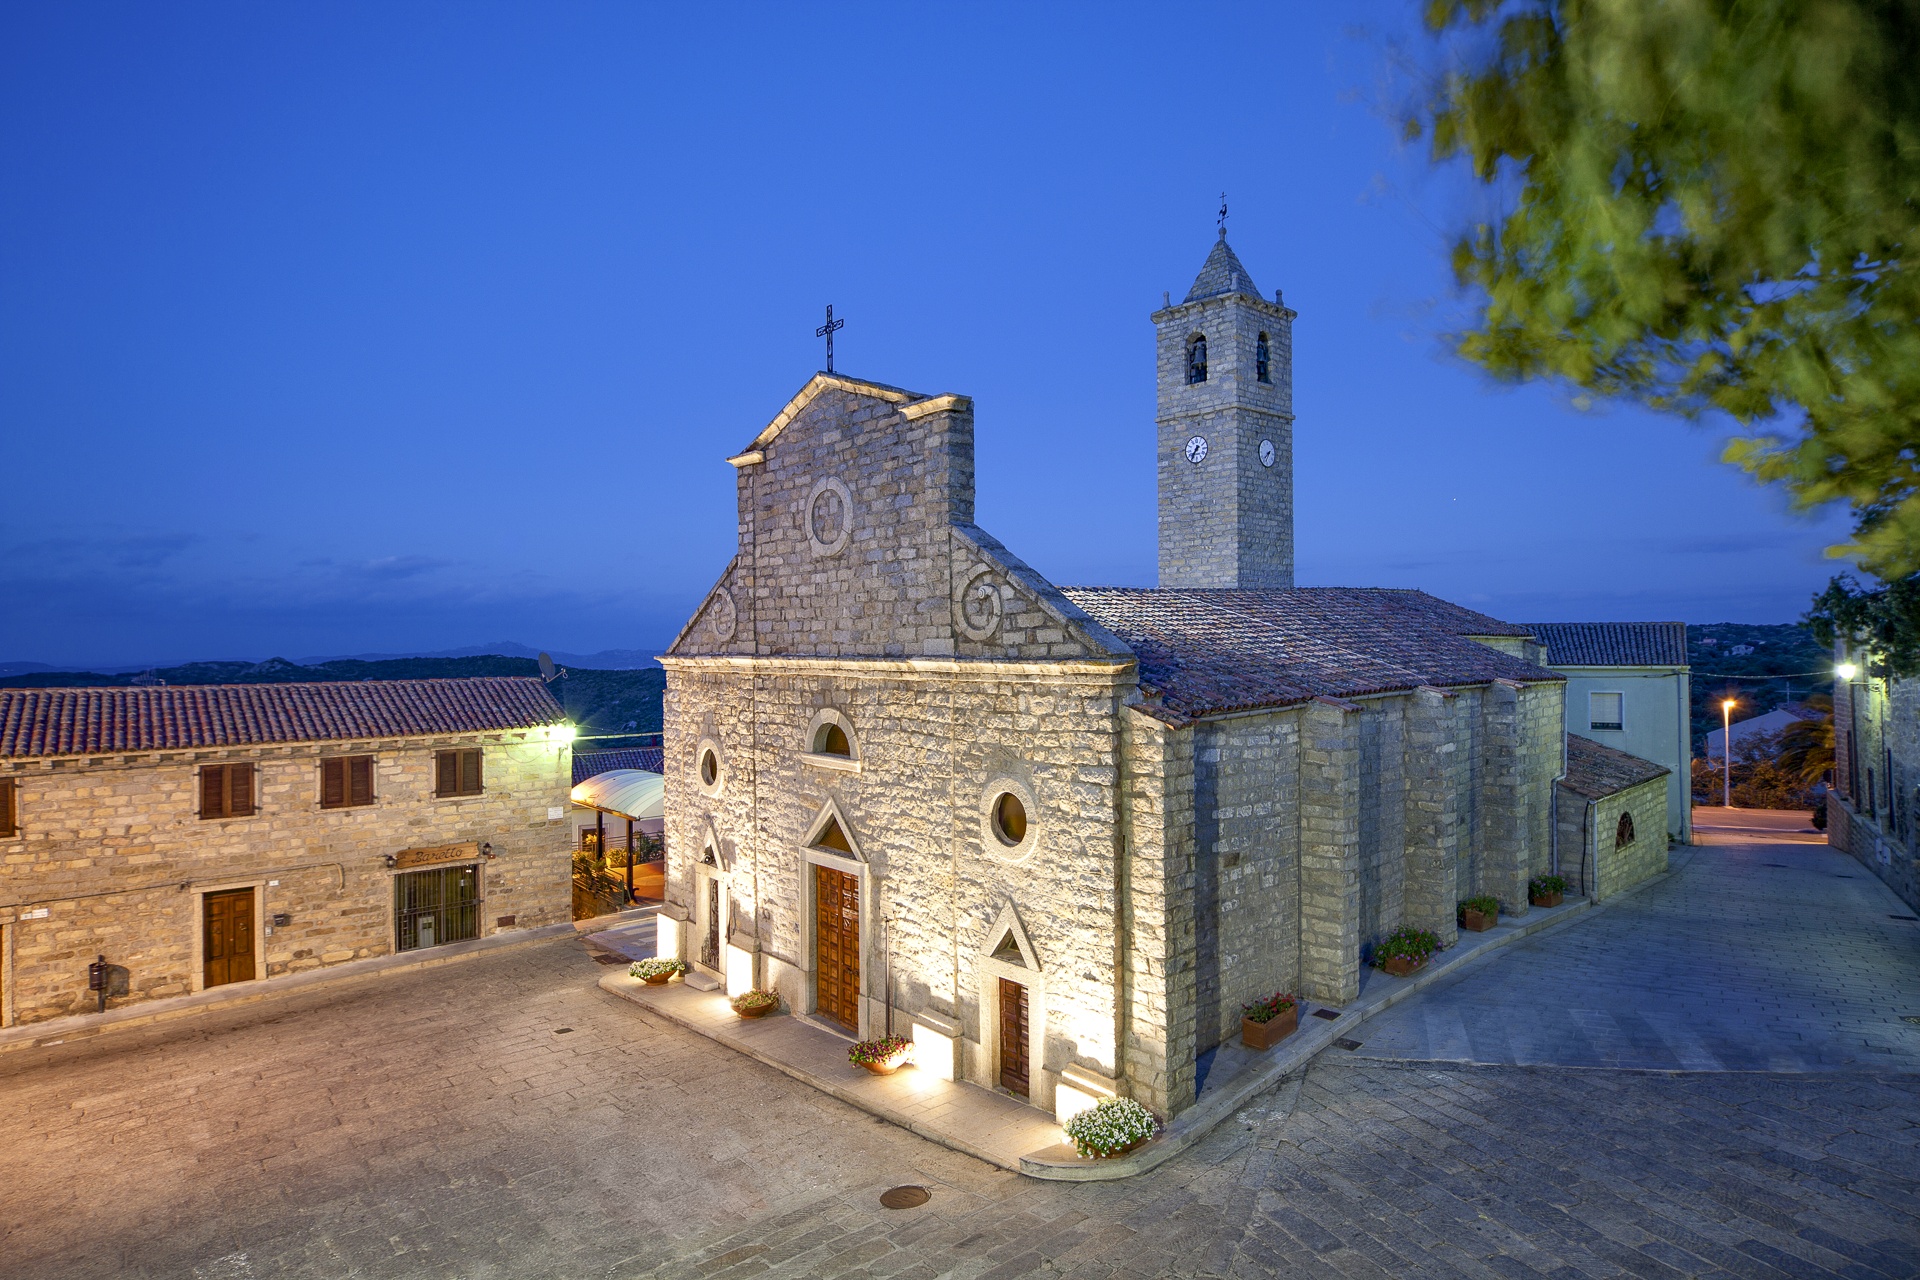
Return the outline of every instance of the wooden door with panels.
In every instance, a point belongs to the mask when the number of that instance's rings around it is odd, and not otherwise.
[[[999,978],[999,1084],[1010,1092],[1022,1097],[1029,1096],[1029,1039],[1028,990],[1026,985]]]
[[[255,977],[255,892],[251,887],[204,894],[203,899],[203,987],[209,988],[233,982],[251,980]]]
[[[814,867],[816,1008],[819,1013],[857,1034],[859,1030],[860,942],[860,911],[858,879],[854,876],[816,863]]]

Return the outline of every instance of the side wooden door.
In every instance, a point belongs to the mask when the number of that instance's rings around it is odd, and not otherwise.
[[[249,888],[206,894],[203,899],[203,986],[207,988],[255,978],[254,933],[254,890]]]
[[[859,920],[859,883],[854,876],[823,866],[815,865],[815,962],[817,1011],[858,1035],[859,1023],[858,994],[860,983]]]
[[[1028,1061],[1028,991],[1026,985],[999,978],[1000,1033],[999,1038],[999,1080],[1002,1087],[1023,1098],[1029,1094]]]

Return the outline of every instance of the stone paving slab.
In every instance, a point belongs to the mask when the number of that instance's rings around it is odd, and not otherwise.
[[[1828,848],[1803,814],[1697,809],[1694,828],[1701,843],[1667,880],[1643,888],[1577,930],[1529,941],[1469,976],[1434,988],[1416,1004],[1374,1021],[1358,1053],[1375,1058],[1671,1071],[1727,1071],[1920,1073],[1920,1027],[1902,1020],[1920,1014],[1920,924],[1892,918],[1907,913],[1895,894],[1852,859]]]
[[[679,981],[652,987],[619,971],[605,974],[599,987],[930,1140],[1033,1178],[1068,1181],[1112,1181],[1147,1173],[1186,1149],[1247,1102],[1298,1071],[1316,1054],[1355,1031],[1367,1019],[1517,941],[1575,920],[1593,907],[1586,899],[1576,899],[1555,908],[1533,908],[1522,917],[1505,917],[1489,932],[1461,934],[1457,943],[1407,978],[1394,978],[1377,969],[1364,972],[1359,999],[1330,1019],[1313,1016],[1322,1006],[1302,1001],[1299,1030],[1268,1051],[1253,1051],[1234,1040],[1218,1047],[1195,1105],[1180,1114],[1152,1140],[1120,1158],[1092,1160],[1079,1156],[1050,1114],[971,1083],[944,1081],[910,1067],[891,1077],[875,1077],[845,1060],[849,1041],[814,1022],[781,1013],[758,1019],[740,1019],[719,991],[695,990]]]

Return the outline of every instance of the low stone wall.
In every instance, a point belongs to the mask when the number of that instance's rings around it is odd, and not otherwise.
[[[1895,842],[1887,839],[1876,824],[1856,811],[1840,795],[1828,793],[1828,833],[1831,846],[1852,856],[1885,883],[1911,908],[1920,913],[1920,861]]]

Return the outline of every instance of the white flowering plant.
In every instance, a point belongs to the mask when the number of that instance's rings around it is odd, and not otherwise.
[[[683,974],[688,970],[683,960],[655,958],[638,961],[630,965],[629,976],[644,979]]]
[[[1071,1118],[1063,1128],[1082,1158],[1097,1158],[1113,1156],[1152,1137],[1159,1126],[1153,1114],[1139,1102],[1129,1098],[1106,1098]]]

